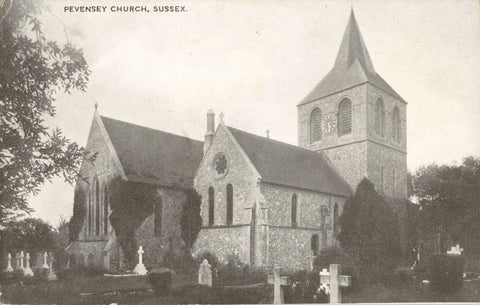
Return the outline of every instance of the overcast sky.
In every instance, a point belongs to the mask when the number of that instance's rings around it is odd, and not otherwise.
[[[408,169],[413,171],[423,164],[460,162],[467,155],[480,155],[480,13],[478,1],[231,1],[62,1],[44,1],[50,10],[43,15],[45,33],[60,42],[69,40],[82,49],[92,72],[87,91],[70,95],[58,94],[57,117],[48,121],[50,125],[60,127],[68,137],[82,145],[86,143],[96,101],[102,115],[202,140],[205,129],[205,112],[210,108],[218,114],[223,111],[225,124],[262,136],[268,128],[272,138],[293,144],[297,143],[297,105],[332,67],[348,20],[352,4],[362,34],[376,70],[408,103],[407,119]],[[31,205],[36,211],[33,216],[43,218],[56,225],[61,215],[70,218],[73,208],[73,187],[58,180],[45,186],[38,196],[29,198]],[[64,5],[107,5],[106,13],[64,13]],[[151,13],[110,13],[111,5],[147,5]],[[187,12],[175,13],[154,13],[154,5],[185,5]]]

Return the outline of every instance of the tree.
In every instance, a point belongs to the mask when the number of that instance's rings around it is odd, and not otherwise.
[[[420,206],[418,230],[420,236],[435,236],[440,238],[439,250],[444,251],[448,246],[458,243],[462,244],[466,251],[480,252],[480,158],[466,157],[461,165],[442,165],[432,164],[417,170],[413,177],[414,195],[418,198]]]
[[[53,228],[47,223],[40,219],[34,218],[26,218],[19,221],[12,221],[5,224],[5,228],[3,234],[3,242],[2,246],[4,250],[13,253],[19,251],[37,252],[52,251],[56,249],[57,245],[55,239]]]
[[[341,230],[338,236],[341,245],[358,263],[360,268],[365,271],[361,273],[368,276],[365,280],[380,280],[389,274],[399,261],[402,256],[397,218],[392,211],[386,200],[375,191],[374,186],[366,177],[359,184],[354,195],[346,201],[343,212],[339,219]]]
[[[25,196],[32,193],[36,194],[42,184],[57,176],[63,177],[67,182],[73,182],[77,176],[79,166],[86,152],[75,143],[67,139],[58,128],[51,129],[46,126],[44,119],[55,115],[55,96],[58,91],[69,93],[74,90],[85,91],[90,71],[81,51],[69,43],[62,45],[45,37],[38,16],[41,11],[40,1],[24,0],[5,0],[0,7],[0,225],[20,213],[30,212]]]

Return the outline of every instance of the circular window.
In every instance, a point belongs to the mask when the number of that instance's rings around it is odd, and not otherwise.
[[[227,159],[223,153],[219,153],[216,157],[214,163],[214,168],[218,176],[223,176],[226,174],[227,170]]]

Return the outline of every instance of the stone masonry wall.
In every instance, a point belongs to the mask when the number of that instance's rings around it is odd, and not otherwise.
[[[135,238],[138,246],[143,246],[144,252],[144,262],[147,269],[155,268],[161,266],[165,263],[166,255],[171,252],[172,257],[179,257],[185,245],[181,237],[181,224],[182,204],[186,199],[186,195],[180,190],[161,188],[157,189],[162,199],[161,234],[156,236],[154,231],[155,217],[154,213],[147,217],[135,233]]]

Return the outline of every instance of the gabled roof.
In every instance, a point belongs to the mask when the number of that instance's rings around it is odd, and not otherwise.
[[[270,139],[245,132],[231,127],[227,127],[230,132],[252,163],[262,177],[262,181],[281,185],[294,187],[308,190],[345,196],[351,196],[351,190],[349,186],[340,176],[323,153],[308,150],[292,145]]]
[[[100,116],[122,166],[129,181],[158,184],[169,186],[184,187],[193,186],[193,180],[195,171],[199,165],[203,155],[203,143],[192,139],[137,125],[101,116]]]
[[[377,87],[401,101],[405,102],[402,97],[391,88],[387,83],[375,70],[359,29],[352,9],[350,16],[349,22],[345,31],[337,56],[334,66],[331,70],[299,104],[301,105],[341,91],[364,83],[369,83]]]

